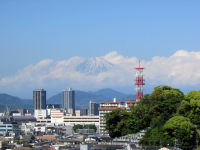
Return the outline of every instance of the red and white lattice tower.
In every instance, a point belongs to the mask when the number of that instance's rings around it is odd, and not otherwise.
[[[139,101],[142,97],[143,99],[143,85],[145,85],[143,75],[143,69],[145,68],[140,67],[140,60],[139,62],[139,67],[135,68],[136,70],[136,77],[135,81],[136,89],[136,101]]]

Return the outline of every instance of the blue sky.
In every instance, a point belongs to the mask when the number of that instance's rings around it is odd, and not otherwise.
[[[3,0],[0,3],[0,79],[9,76],[13,76],[20,70],[31,64],[36,64],[42,60],[47,59],[51,59],[55,61],[67,60],[75,56],[86,58],[103,56],[111,52],[115,51],[119,54],[125,57],[134,57],[146,61],[151,61],[153,57],[157,56],[162,57],[169,57],[176,53],[178,50],[183,49],[189,52],[196,52],[200,51],[200,8],[200,1],[196,0],[169,0],[165,1],[155,0],[78,0],[61,0],[57,1],[53,0],[9,0],[11,1]]]

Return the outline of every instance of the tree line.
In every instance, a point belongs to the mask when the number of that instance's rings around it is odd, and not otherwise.
[[[83,125],[79,124],[77,124],[73,126],[73,130],[75,133],[77,129],[94,129],[95,131],[95,133],[97,129],[95,125],[93,124],[87,124]]]
[[[108,130],[109,135],[113,138],[136,133],[144,129],[146,130],[145,134],[141,140],[140,140],[139,144],[143,146],[160,146],[158,145],[167,146],[174,146],[175,141],[178,145],[178,146],[184,149],[191,149],[199,142],[200,126],[200,91],[191,91],[185,95],[178,89],[173,88],[169,86],[156,86],[151,94],[146,94],[136,105],[132,107],[130,112],[120,109],[116,109],[109,113],[105,115],[106,123],[106,130]]]

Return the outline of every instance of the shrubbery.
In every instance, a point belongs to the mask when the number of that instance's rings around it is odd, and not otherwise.
[[[73,126],[73,130],[76,131],[78,129],[95,129],[95,133],[97,129],[95,125],[91,124],[84,125],[78,124]]]

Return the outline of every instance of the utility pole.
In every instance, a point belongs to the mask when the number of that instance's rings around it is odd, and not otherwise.
[[[176,148],[178,140],[176,138],[174,141],[174,149],[176,150]]]
[[[160,148],[162,148],[162,142],[160,138]]]

